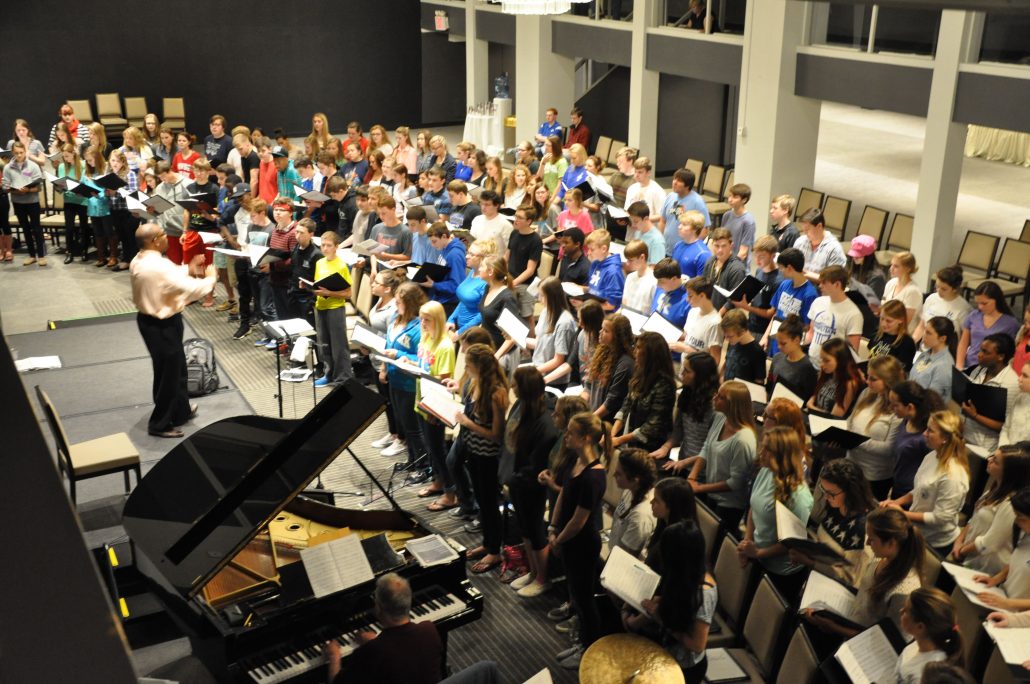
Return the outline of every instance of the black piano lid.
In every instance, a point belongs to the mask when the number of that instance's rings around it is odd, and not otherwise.
[[[150,470],[128,498],[123,513],[123,525],[129,537],[169,584],[185,598],[192,598],[265,526],[365,429],[385,409],[382,397],[352,379],[338,386],[299,421],[256,416],[243,416],[220,420],[201,429],[177,445]]]

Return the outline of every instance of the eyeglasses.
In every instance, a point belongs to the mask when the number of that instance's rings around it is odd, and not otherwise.
[[[820,483],[819,485],[819,489],[825,497],[830,498],[835,498],[843,494],[843,491],[839,491],[833,492],[827,489]]]

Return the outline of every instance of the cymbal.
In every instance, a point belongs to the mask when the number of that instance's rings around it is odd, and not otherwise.
[[[582,657],[579,670],[579,681],[591,684],[685,684],[683,673],[674,658],[658,644],[641,636],[629,634],[614,634],[603,637],[590,646]]]

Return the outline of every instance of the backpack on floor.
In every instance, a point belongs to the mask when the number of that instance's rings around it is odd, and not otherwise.
[[[219,379],[213,346],[208,340],[201,338],[191,338],[184,341],[184,354],[186,359],[187,377],[187,388],[189,396],[194,397],[206,395],[218,389]]]

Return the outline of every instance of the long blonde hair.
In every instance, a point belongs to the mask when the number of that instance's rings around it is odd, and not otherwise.
[[[878,394],[867,388],[860,397],[854,408],[855,414],[871,406],[875,407],[873,421],[885,415],[891,415],[892,411],[889,398],[890,389],[896,386],[905,379],[904,368],[894,356],[882,356],[869,360],[869,368],[884,384],[885,390],[882,394]]]
[[[733,380],[723,383],[720,390],[723,394],[726,405],[725,416],[728,424],[737,429],[747,428],[755,432],[754,412],[749,391],[743,382]]]
[[[937,450],[938,472],[946,472],[953,461],[962,468],[968,476],[970,472],[965,442],[963,436],[961,418],[956,414],[946,410],[933,412],[929,419],[935,422],[945,437],[945,443]]]
[[[434,351],[446,337],[446,321],[447,317],[443,307],[438,301],[428,301],[421,306],[419,310],[419,316],[426,316],[432,320],[433,326],[433,335],[430,337],[425,334],[425,327],[424,325],[420,340],[420,346],[429,351]]]
[[[763,454],[768,456],[766,465],[773,474],[774,488],[774,498],[785,505],[789,503],[797,489],[804,485],[804,448],[797,432],[789,426],[777,426],[763,432]]]
[[[312,119],[320,119],[323,125],[323,129],[320,135],[315,129],[314,123],[313,121],[310,136],[315,136],[318,140],[320,149],[324,149],[327,145],[330,138],[332,137],[329,131],[329,122],[326,114],[321,112],[317,112],[312,115]]]

